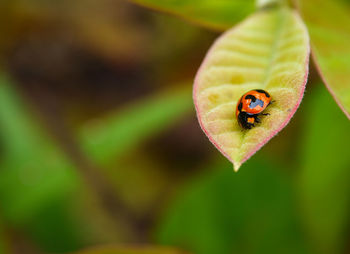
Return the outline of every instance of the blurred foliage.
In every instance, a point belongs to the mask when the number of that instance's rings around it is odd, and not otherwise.
[[[278,166],[260,157],[252,159],[239,173],[233,175],[231,166],[229,162],[221,162],[212,166],[212,171],[198,179],[193,179],[191,183],[179,193],[177,201],[170,208],[160,227],[158,238],[160,243],[183,247],[195,253],[201,253],[205,254],[214,253],[224,254],[229,253],[307,253],[305,241],[303,241],[301,227],[297,217],[292,191],[292,183],[288,177],[279,171]]]
[[[345,113],[350,119],[350,51],[349,47],[350,33],[350,15],[349,17],[350,7],[349,2],[337,0],[333,1],[329,0],[299,0],[301,13],[308,27],[312,41],[313,52],[317,64],[328,88]],[[316,4],[320,7],[315,8]]]
[[[58,22],[61,29],[57,28],[57,32],[63,32],[63,28],[70,26],[70,32],[66,35],[67,39],[75,40],[82,46],[92,50],[96,50],[101,54],[107,57],[129,60],[137,59],[141,57],[147,57],[148,48],[147,47],[148,43],[143,43],[150,39],[144,30],[142,24],[138,24],[128,15],[128,11],[126,7],[118,1],[104,0],[100,1],[92,0],[71,2],[67,0],[59,1],[33,0],[29,1],[23,0],[13,0],[2,3],[2,8],[5,13],[5,18],[8,19],[7,25],[12,25],[12,34],[18,37],[20,32],[22,37],[30,31],[37,31],[44,30]],[[123,36],[118,36],[121,32]],[[132,25],[133,29],[129,29]],[[9,31],[7,27],[5,31]]]
[[[137,102],[137,105],[129,105],[124,112],[113,114],[105,119],[88,125],[82,130],[81,140],[82,146],[86,149],[86,153],[95,160],[104,164],[108,164],[112,157],[114,159],[121,155],[128,152],[131,148],[141,144],[144,139],[157,133],[180,120],[187,113],[192,109],[192,104],[191,91],[188,83],[174,91],[168,91],[156,96],[151,97],[144,101]]]
[[[349,134],[350,124],[348,120],[337,107],[337,106],[325,89],[313,89],[312,98],[307,112],[308,118],[307,124],[304,126],[305,132],[302,139],[300,149],[301,163],[301,168],[299,192],[304,221],[307,230],[313,241],[313,245],[316,253],[343,253],[344,247],[348,242],[345,235],[348,228],[350,196],[350,189],[349,185],[350,175],[350,160],[348,147],[350,143],[350,136]],[[323,120],[326,116],[327,120]]]
[[[344,117],[330,100],[324,89],[317,87],[318,82],[312,77],[303,105],[289,127],[243,167],[242,173],[234,174],[231,167],[208,142],[197,123],[191,101],[191,88],[188,80],[192,79],[209,46],[217,35],[168,16],[155,13],[123,0],[54,1],[40,0],[2,0],[0,6],[0,164],[0,253],[28,254],[69,253],[87,249],[87,253],[116,253],[113,246],[135,246],[121,253],[132,253],[141,246],[168,245],[198,254],[217,253],[297,253],[347,253],[349,248],[348,203],[348,126]],[[215,27],[229,26],[245,17],[253,8],[252,1],[231,2],[226,1],[197,1],[195,6],[201,13],[191,12],[190,4],[176,10],[197,19],[211,18]],[[157,251],[178,252],[158,247]],[[92,246],[112,246],[98,249]],[[161,2],[174,4],[180,2]]]
[[[77,183],[77,179],[73,165],[66,157],[59,148],[55,146],[30,115],[13,88],[5,78],[1,77],[0,92],[0,126],[2,133],[1,139],[4,153],[1,161],[0,192],[0,202],[7,205],[1,206],[1,214],[7,221],[16,226],[25,226],[33,238],[46,238],[44,242],[48,249],[67,249],[79,247],[76,240],[74,222],[69,222],[62,200],[68,193],[72,191]],[[64,221],[66,225],[59,223],[60,219]],[[56,239],[57,235],[63,236]]]
[[[7,81],[3,78],[0,86],[1,90],[1,128],[7,135],[2,138],[6,155],[3,168],[8,169],[2,172],[0,194],[1,202],[8,205],[1,210],[6,219],[17,225],[25,225],[30,229],[29,233],[32,237],[44,242],[42,248],[51,251],[60,251],[77,249],[83,242],[76,228],[74,218],[65,207],[70,203],[61,198],[66,197],[78,184],[73,165],[68,166],[66,161],[47,137],[45,137],[24,108],[14,90],[9,85]],[[153,133],[155,128],[159,131],[188,111],[191,105],[188,88],[163,94],[138,105],[132,105],[127,111],[129,116],[132,111],[136,120],[145,119],[144,124],[129,123],[125,116],[117,114],[107,118],[104,124],[99,123],[99,129],[89,127],[93,140],[100,140],[98,148],[102,148],[106,153],[107,158],[127,151],[117,148],[122,144],[118,142],[121,138],[135,138],[135,133],[138,135],[134,142],[128,143],[128,147],[141,142],[141,137],[146,137]],[[111,122],[118,122],[112,125],[124,132],[112,132],[116,128],[111,128]],[[113,141],[113,134],[118,133],[117,139]],[[170,107],[162,107],[165,102],[169,103]],[[105,158],[96,157],[97,161]],[[100,138],[102,133],[106,138]],[[56,239],[59,234],[65,237],[60,237]],[[65,220],[65,224],[58,223]],[[141,127],[143,131],[137,131]]]
[[[161,1],[157,0],[130,0],[133,2],[158,10],[177,15],[193,22],[201,24],[207,27],[210,27],[215,29],[224,30],[229,28],[250,14],[255,10],[255,0],[222,0],[218,1],[206,0],[165,0]]]
[[[2,160],[2,168],[0,180],[0,195],[1,202],[7,203],[3,208],[4,216],[15,222],[22,222],[32,215],[32,212],[57,195],[60,195],[62,191],[68,192],[72,189],[71,180],[75,178],[72,170],[73,166],[57,148],[43,135],[37,123],[33,122],[19,100],[16,94],[2,77],[0,88],[0,123],[1,129],[6,135],[2,134],[2,141],[4,152],[4,156]]]
[[[5,238],[6,240],[5,232],[3,231],[3,227],[1,223],[0,225],[0,253],[8,253],[8,248]]]
[[[189,253],[168,248],[154,247],[106,247],[102,248],[98,248],[79,252],[76,254],[189,254]]]

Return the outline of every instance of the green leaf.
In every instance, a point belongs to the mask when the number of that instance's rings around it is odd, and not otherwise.
[[[182,251],[166,247],[118,247],[108,246],[110,247],[105,247],[95,248],[83,251],[78,252],[75,254],[189,254],[189,253]]]
[[[294,114],[302,100],[308,73],[309,47],[309,40],[306,28],[295,11],[285,8],[277,8],[272,10],[261,11],[251,16],[241,24],[226,33],[213,45],[205,59],[196,77],[194,87],[194,99],[198,118],[202,128],[212,142],[228,159],[234,163],[235,170],[283,128]],[[235,114],[237,102],[242,95],[253,89],[263,89],[269,92],[275,102],[265,110],[271,115],[262,118],[262,123],[250,130],[244,131],[238,124]]]
[[[348,219],[350,204],[350,163],[349,150],[350,138],[349,134],[350,124],[346,117],[338,110],[337,106],[325,89],[320,90],[314,89],[312,95],[312,100],[309,106],[305,121],[308,123],[303,126],[304,136],[301,140],[300,148],[300,152],[302,156],[301,165],[300,185],[298,189],[301,202],[302,213],[305,225],[309,235],[314,242],[315,253],[323,254],[334,253],[345,253],[344,248],[347,243]]]
[[[185,248],[194,253],[207,254],[230,254],[234,253],[257,254],[267,253],[272,254],[301,254],[306,253],[306,249],[293,200],[293,191],[291,183],[291,178],[284,175],[278,167],[272,163],[256,157],[246,166],[244,171],[234,174],[230,172],[230,164],[221,162],[210,167],[211,171],[193,181],[187,186],[180,187],[176,200],[165,215],[158,230],[158,243],[163,244],[177,246]]]
[[[135,103],[126,106],[124,110],[108,116],[101,120],[97,120],[84,128],[81,132],[81,143],[84,149],[89,156],[99,162],[105,164],[119,156],[138,144],[142,143],[147,138],[176,122],[182,117],[191,112],[192,104],[190,93],[190,87],[187,85],[174,91],[168,91]]]
[[[0,202],[7,205],[1,206],[2,215],[8,220],[14,223],[21,223],[28,220],[52,199],[61,197],[74,188],[77,179],[75,174],[74,167],[61,151],[57,148],[50,138],[46,134],[36,123],[28,112],[26,107],[21,101],[17,93],[8,80],[0,77],[0,121],[1,139],[4,151],[4,156],[1,162],[0,181]]]
[[[336,0],[299,0],[301,12],[310,32],[313,54],[316,65],[328,89],[340,107],[350,120],[350,31],[350,9],[349,2]]]
[[[173,14],[204,26],[220,30],[224,30],[229,28],[244,18],[255,10],[255,0],[130,0],[141,5]]]

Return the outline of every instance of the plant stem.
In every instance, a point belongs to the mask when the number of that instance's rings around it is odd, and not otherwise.
[[[288,1],[284,0],[256,0],[256,5],[258,9],[261,9],[269,6],[276,5],[286,5]]]

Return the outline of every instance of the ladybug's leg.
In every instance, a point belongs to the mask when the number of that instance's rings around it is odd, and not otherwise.
[[[259,123],[261,122],[261,119],[257,116],[256,115],[255,120],[258,124]]]
[[[247,126],[247,129],[252,129],[254,126],[255,128],[254,124],[249,123]]]
[[[262,115],[267,116],[271,115],[268,113],[262,113]]]

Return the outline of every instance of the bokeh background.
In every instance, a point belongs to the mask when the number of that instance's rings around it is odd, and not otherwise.
[[[152,245],[173,246],[196,254],[325,253],[350,253],[350,189],[349,122],[337,106],[311,67],[311,75],[302,104],[289,125],[241,168],[239,173],[234,173],[231,164],[210,144],[197,123],[191,96],[192,80],[206,52],[219,33],[202,28],[175,17],[142,8],[125,0],[0,0],[0,253],[32,254],[51,253],[69,253],[99,245]]]

